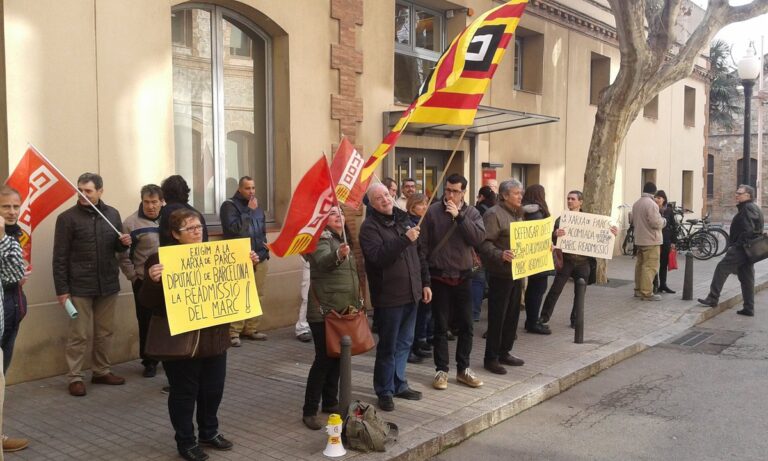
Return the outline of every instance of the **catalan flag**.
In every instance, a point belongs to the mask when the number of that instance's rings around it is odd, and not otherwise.
[[[431,74],[422,87],[420,93],[403,114],[401,118],[364,165],[359,182],[366,184],[379,164],[393,146],[408,123],[442,124],[464,126],[472,125],[479,104],[501,60],[527,4],[527,0],[512,0],[482,14],[454,39],[451,44],[441,56]]]
[[[313,252],[316,247],[319,237],[326,224],[331,209],[337,202],[332,185],[331,176],[326,158],[324,154],[310,169],[299,182],[292,196],[283,227],[277,239],[268,246],[273,253],[280,257]]]

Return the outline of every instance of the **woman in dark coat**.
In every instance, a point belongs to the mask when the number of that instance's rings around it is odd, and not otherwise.
[[[335,413],[339,411],[338,404],[340,361],[327,355],[324,316],[330,309],[340,313],[350,307],[358,309],[362,307],[359,285],[359,278],[354,257],[351,253],[351,247],[343,238],[344,220],[338,208],[333,207],[325,229],[322,233],[315,251],[307,256],[310,267],[310,285],[308,298],[307,317],[315,347],[315,357],[308,375],[303,410],[303,422],[310,429],[321,430],[325,422],[318,420],[317,414],[322,400],[322,411],[326,413]]]
[[[668,205],[668,200],[665,191],[659,189],[654,196],[654,200],[659,206],[661,215],[665,218],[666,224],[662,230],[663,241],[660,251],[660,265],[658,275],[659,284],[658,289],[659,292],[672,294],[676,293],[667,286],[667,276],[670,250],[675,248],[676,241],[677,225],[674,213],[674,209]]]
[[[524,296],[526,315],[525,330],[530,333],[547,335],[552,333],[549,327],[539,321],[539,313],[542,301],[548,285],[548,272],[543,272],[527,277],[527,285]],[[544,219],[550,216],[547,204],[545,200],[545,191],[542,185],[535,184],[526,188],[522,201],[524,217],[525,221]]]
[[[233,444],[219,433],[217,413],[223,394],[226,371],[226,350],[230,345],[228,324],[199,329],[198,345],[193,358],[170,360],[163,360],[163,366],[170,385],[168,401],[169,414],[175,433],[178,452],[187,461],[203,461],[209,458],[200,445],[205,445],[218,450],[230,450]],[[163,265],[159,263],[159,257],[156,253],[148,257],[145,266],[145,278],[139,294],[142,304],[153,310],[153,317],[160,317],[162,321],[167,321],[166,307],[162,284]],[[204,225],[198,212],[185,207],[173,211],[168,218],[169,233],[173,244],[189,244],[202,242]],[[195,435],[194,423],[195,407],[197,407],[198,439]],[[258,261],[256,253],[251,251],[251,260]]]

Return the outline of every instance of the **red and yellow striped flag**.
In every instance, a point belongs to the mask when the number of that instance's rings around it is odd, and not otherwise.
[[[528,0],[512,0],[482,14],[454,39],[449,47],[441,56],[431,74],[422,87],[419,95],[406,110],[398,122],[373,153],[364,166],[360,176],[360,182],[364,184],[368,181],[379,164],[394,145],[408,123],[422,123],[467,126],[473,124],[477,108],[499,64],[519,22]]]

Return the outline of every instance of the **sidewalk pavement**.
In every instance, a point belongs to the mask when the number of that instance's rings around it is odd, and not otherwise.
[[[496,376],[482,369],[484,346],[485,316],[476,326],[471,366],[486,385],[475,390],[456,383],[453,368],[447,390],[437,391],[430,386],[435,371],[431,360],[407,368],[410,386],[424,393],[422,401],[396,400],[396,411],[380,415],[400,426],[399,441],[385,453],[361,454],[351,451],[342,459],[369,460],[414,460],[427,458],[562,391],[612,365],[665,340],[739,303],[741,297],[736,276],[728,278],[718,309],[697,306],[695,298],[705,296],[717,260],[695,261],[694,300],[681,301],[684,258],[680,257],[680,270],[670,272],[668,285],[678,293],[664,295],[662,302],[645,302],[633,297],[634,259],[620,255],[608,263],[609,285],[587,288],[584,344],[573,344],[573,330],[568,327],[573,292],[571,283],[565,288],[550,324],[554,334],[547,336],[528,334],[522,329],[524,312],[513,353],[527,361],[524,367],[508,367],[508,375]],[[125,386],[88,385],[88,396],[77,398],[68,395],[65,375],[7,387],[4,416],[4,433],[31,439],[29,449],[6,455],[8,460],[171,460],[178,459],[166,405],[167,396],[160,392],[166,381],[162,372],[152,379],[142,378],[139,360],[114,366],[114,371],[129,380]],[[301,410],[307,373],[313,358],[313,345],[295,340],[292,327],[270,332],[268,342],[243,341],[243,347],[229,349],[226,391],[219,414],[221,432],[236,444],[232,452],[207,451],[213,460],[321,460],[327,437],[323,431],[310,431],[301,423]],[[372,382],[374,355],[353,356],[353,398],[375,403]],[[755,265],[758,290],[768,286],[768,261]],[[12,366],[23,366],[24,357],[16,356]],[[756,315],[767,315],[758,305]]]

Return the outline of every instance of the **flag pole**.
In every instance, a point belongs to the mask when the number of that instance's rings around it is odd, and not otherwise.
[[[81,197],[85,199],[85,200],[106,222],[117,234],[119,236],[123,235],[102,213],[65,175],[37,148],[32,143],[28,142],[28,146],[30,147],[48,163]]]
[[[427,209],[431,205],[437,192],[439,188],[439,185],[443,183],[444,178],[451,163],[458,149],[459,148],[468,129],[468,127],[465,127],[462,132],[457,142],[455,147],[452,152],[440,177],[431,195],[427,205]],[[426,213],[418,220],[417,227],[421,225],[423,220],[426,215]]]

